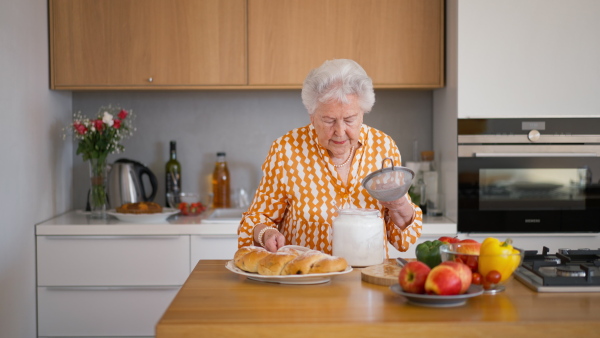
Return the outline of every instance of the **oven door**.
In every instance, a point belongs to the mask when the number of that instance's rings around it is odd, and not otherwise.
[[[600,146],[596,145],[458,145],[458,231],[478,233],[573,233],[600,232]]]

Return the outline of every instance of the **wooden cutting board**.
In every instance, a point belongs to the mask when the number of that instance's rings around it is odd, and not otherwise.
[[[371,266],[361,269],[361,279],[366,282],[373,284],[387,286],[393,285],[398,283],[398,276],[400,272],[401,268],[395,261],[390,259],[381,264]]]

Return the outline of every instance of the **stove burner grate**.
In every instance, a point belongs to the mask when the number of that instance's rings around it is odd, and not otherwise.
[[[559,266],[555,268],[556,274],[559,277],[584,277],[586,276],[586,272],[576,266]]]
[[[536,251],[525,251],[524,260],[521,267],[530,271],[541,278],[541,284],[545,286],[600,286],[600,249],[596,250],[582,249],[574,250],[562,249],[557,253],[553,255],[549,254],[549,249],[544,246],[542,255],[538,255]]]

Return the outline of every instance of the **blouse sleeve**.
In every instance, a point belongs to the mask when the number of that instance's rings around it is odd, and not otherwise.
[[[421,236],[422,226],[422,210],[418,206],[411,202],[412,205],[415,211],[415,217],[412,223],[407,226],[404,230],[400,230],[400,228],[394,224],[391,218],[388,214],[388,210],[385,209],[386,232],[388,240],[396,249],[402,252],[406,252],[410,246],[416,243],[417,239]]]
[[[287,199],[285,191],[285,183],[286,175],[283,174],[285,169],[283,161],[280,157],[282,153],[281,145],[276,140],[271,147],[268,155],[262,166],[263,175],[252,203],[248,210],[243,215],[238,231],[238,247],[253,245],[253,230],[256,225],[261,224],[265,224],[271,227],[277,227],[282,220],[287,207]]]

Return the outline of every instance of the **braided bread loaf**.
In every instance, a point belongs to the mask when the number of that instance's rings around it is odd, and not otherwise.
[[[298,275],[320,273],[342,272],[349,266],[344,258],[327,255],[319,251],[313,250],[303,251],[288,247],[283,247],[279,251],[272,253],[263,248],[254,246],[241,247],[235,254],[233,261],[235,266],[244,271],[264,275]]]

